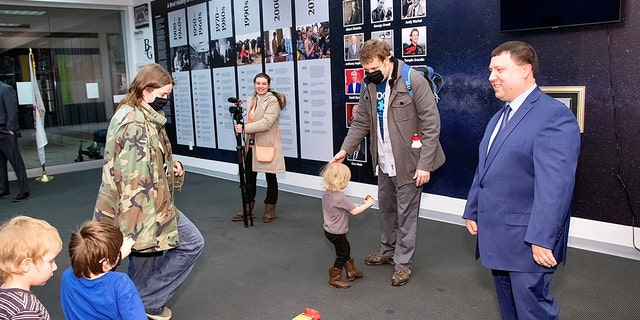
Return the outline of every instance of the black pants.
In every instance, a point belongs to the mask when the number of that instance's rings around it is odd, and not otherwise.
[[[255,202],[256,190],[257,172],[254,172],[252,168],[252,150],[253,149],[249,148],[245,160],[245,179],[247,190],[247,194],[249,202]],[[275,173],[265,173],[266,183],[267,181],[267,187],[266,196],[264,202],[266,204],[276,204],[278,199],[278,185],[277,178]]]
[[[336,258],[333,267],[338,269],[342,269],[347,261],[350,260],[350,245],[347,239],[346,234],[334,234],[330,233],[325,230],[324,232],[327,239],[334,245],[336,253]]]
[[[9,193],[8,169],[7,162],[11,164],[16,175],[20,189],[19,194],[30,193],[25,165],[20,153],[16,135],[12,135],[4,128],[0,128],[0,193]]]

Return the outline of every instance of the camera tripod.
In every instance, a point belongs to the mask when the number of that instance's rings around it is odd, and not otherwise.
[[[240,181],[240,186],[242,199],[243,221],[245,227],[254,226],[253,216],[249,210],[249,201],[247,192],[247,188],[245,172],[246,167],[245,163],[246,159],[246,155],[245,148],[243,144],[244,128],[243,113],[241,105],[241,101],[238,101],[235,105],[229,108],[229,110],[234,120],[235,124],[240,124],[243,128],[242,133],[235,132],[235,128],[234,130],[236,141],[236,148],[238,156],[238,160]]]

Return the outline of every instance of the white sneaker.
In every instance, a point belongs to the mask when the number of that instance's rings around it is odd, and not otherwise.
[[[170,309],[166,307],[164,307],[162,314],[158,315],[154,315],[146,314],[148,318],[148,319],[155,320],[170,320],[172,316],[172,313]]]

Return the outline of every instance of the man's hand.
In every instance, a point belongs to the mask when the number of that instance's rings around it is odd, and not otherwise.
[[[465,219],[465,221],[467,229],[471,235],[477,235],[477,223],[474,221],[470,219]]]
[[[329,161],[329,163],[338,162],[342,163],[344,160],[346,156],[346,151],[342,150],[339,151],[339,152],[335,154],[333,158]]]
[[[420,187],[425,184],[429,182],[430,178],[430,173],[429,171],[417,170],[416,171],[413,178],[414,179],[416,180],[416,187]]]
[[[552,250],[533,244],[531,244],[532,252],[534,261],[539,265],[544,267],[549,268],[553,267],[557,265],[557,261],[556,261],[554,256]]]

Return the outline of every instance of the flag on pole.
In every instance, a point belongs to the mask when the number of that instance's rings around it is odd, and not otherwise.
[[[44,120],[46,109],[45,111],[44,105],[36,79],[36,66],[34,56],[30,50],[29,56],[31,65],[30,71],[31,85],[33,93],[33,114],[37,148],[38,152],[38,155],[41,165],[45,165],[45,150],[44,148],[48,142],[44,127]]]

